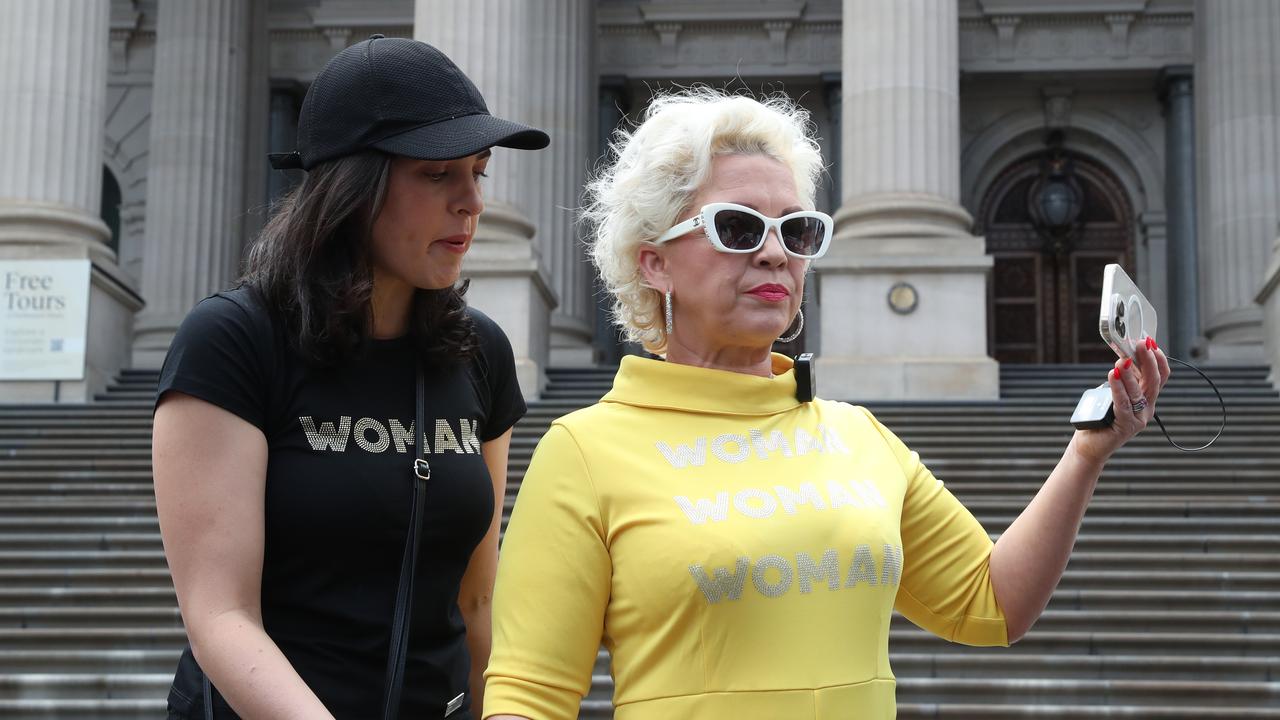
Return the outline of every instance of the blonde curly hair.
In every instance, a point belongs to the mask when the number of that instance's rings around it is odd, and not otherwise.
[[[591,226],[587,238],[590,256],[598,271],[604,288],[614,297],[612,318],[630,341],[639,342],[651,353],[665,354],[667,342],[661,292],[646,285],[638,264],[638,248],[650,243],[690,212],[690,203],[708,177],[714,157],[734,154],[763,155],[780,161],[791,170],[798,193],[807,210],[812,208],[823,163],[808,112],[781,93],[759,99],[705,87],[696,87],[655,97],[635,130],[617,130],[610,145],[610,159],[587,185],[583,218]]]

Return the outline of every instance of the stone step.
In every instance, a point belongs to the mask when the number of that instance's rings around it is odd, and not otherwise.
[[[139,627],[157,628],[170,627],[183,628],[177,605],[106,607],[92,606],[60,607],[24,607],[16,608],[0,607],[0,627],[29,629],[33,628],[66,629],[134,628]]]
[[[1264,501],[1268,496],[1280,498],[1280,485],[1273,477],[1273,464],[1267,464],[1244,470],[1234,470],[1213,476],[1212,480],[1206,480],[1202,472],[1189,469],[1157,471],[1119,468],[1106,470],[1096,492],[1117,494],[1118,489],[1130,489],[1149,494],[1161,494],[1171,501],[1193,500],[1198,502],[1214,499],[1215,494],[1225,500],[1244,493]],[[50,496],[66,497],[77,494],[135,493],[141,496],[149,496],[153,493],[152,474],[146,470],[99,473],[91,471],[59,472],[0,472],[0,492],[7,495]],[[1039,488],[1047,476],[1034,469],[998,470],[951,468],[944,478],[952,492],[962,496],[968,489],[985,494],[1002,494],[1019,498]],[[508,488],[518,488],[523,480],[522,470],[527,468],[527,462],[513,457],[508,474]],[[929,467],[931,458],[926,456],[922,458]]]
[[[1280,654],[1280,634],[1262,634],[1184,632],[1050,631],[1037,627],[1011,648],[974,648],[948,642],[902,622],[890,630],[890,647],[898,654],[932,654],[966,658],[974,667],[982,668],[991,658],[1057,655],[1085,655],[1106,658],[1117,655],[1201,658],[1211,661],[1215,658],[1261,658],[1273,663]],[[180,651],[187,641],[182,626],[148,626],[127,627],[23,628],[0,627],[0,647],[7,651],[55,651],[104,650],[121,651],[144,650]]]
[[[1103,679],[983,678],[912,678],[899,675],[897,679],[897,696],[899,704],[959,704],[982,703],[1013,705],[1033,705],[1162,706],[1178,703],[1209,709],[1230,708],[1276,709],[1280,714],[1280,683],[1231,681],[1216,681]],[[613,697],[613,684],[609,675],[595,675],[589,699],[607,702]]]
[[[1036,424],[999,425],[997,434],[992,425],[976,423],[948,425],[934,425],[913,423],[894,428],[904,440],[913,440],[912,446],[921,443],[939,447],[971,447],[977,444],[995,449],[1032,448],[1031,443],[1050,445],[1060,451],[1073,432],[1069,425],[1060,422]],[[123,452],[133,455],[150,453],[150,426],[140,427],[136,431],[125,433],[100,430],[30,427],[3,430],[0,434],[0,463],[4,462],[11,450],[32,450],[58,448]],[[1248,449],[1259,446],[1270,447],[1280,428],[1280,423],[1234,426],[1214,443],[1213,449],[1225,448]],[[517,447],[538,440],[554,418],[530,418],[517,425],[513,438]],[[1170,421],[1165,423],[1175,438],[1217,430],[1217,424],[1192,420],[1178,423]],[[1169,448],[1168,442],[1155,426],[1129,443],[1126,448]]]
[[[1037,377],[1046,376],[1055,377],[1063,373],[1095,374],[1099,371],[1105,372],[1113,366],[1105,363],[1073,363],[1035,364],[1001,363],[1000,368],[1001,379],[1012,377]],[[566,378],[599,376],[612,378],[620,367],[616,365],[593,365],[589,366],[556,366],[547,369],[547,375],[554,383]],[[1262,381],[1268,377],[1271,368],[1264,365],[1204,365],[1199,368],[1215,380],[1220,376],[1250,376]],[[1198,377],[1191,371],[1176,365],[1178,370],[1192,377]],[[123,373],[136,373],[144,377],[146,370],[124,370]]]
[[[11,497],[32,499],[38,497],[59,497],[63,498],[84,497],[128,497],[143,498],[154,495],[154,487],[151,482],[141,483],[114,483],[94,482],[70,483],[21,483],[0,481],[0,497]]]
[[[1071,432],[1069,419],[1076,402],[1070,399],[1065,398],[1049,402],[1036,401],[1023,407],[1007,408],[1002,405],[979,407],[873,407],[869,410],[892,428],[913,426],[930,427],[954,427],[963,430],[972,425],[979,427],[1027,427],[1041,430],[1062,429]],[[1201,402],[1181,404],[1161,398],[1159,407],[1162,420],[1167,427],[1201,426],[1217,428],[1221,423],[1221,408]],[[1275,425],[1280,414],[1280,403],[1263,403],[1241,402],[1230,405],[1228,416],[1231,428],[1247,429]],[[548,406],[532,405],[521,423],[545,425],[569,412],[588,405],[589,401]]]
[[[1008,651],[987,654],[979,658],[956,654],[890,652],[893,674],[903,678],[1038,678],[1045,677],[1099,679],[1235,680],[1242,682],[1277,682],[1280,678],[1280,657],[1206,657],[1134,655],[1101,656],[1093,655],[1036,655]],[[0,650],[0,674],[31,673],[148,673],[172,675],[182,649],[175,647],[164,650]],[[595,675],[608,675],[608,654],[601,651],[595,666]]]
[[[1095,533],[1080,535],[1074,549],[1079,552],[1169,552],[1194,553],[1201,552],[1208,554],[1265,552],[1270,553],[1280,553],[1280,535],[1227,535],[1190,536],[1182,534],[1150,534],[1136,537],[1127,535]],[[993,541],[999,538],[999,534],[992,534]]]
[[[1062,588],[1055,592],[1048,607],[1053,610],[1107,611],[1143,608],[1158,610],[1211,610],[1229,612],[1269,611],[1276,608],[1276,592],[1167,589],[1159,590],[1103,590]],[[14,610],[26,607],[124,607],[176,605],[175,592],[170,584],[130,586],[80,586],[62,587],[14,581],[11,585],[0,587],[0,607]]]
[[[121,400],[150,402],[155,399],[155,393],[154,389],[118,389],[109,394],[103,393],[94,394],[94,402],[103,402],[107,400]]]
[[[67,552],[76,551],[98,551],[102,552],[125,551],[161,551],[161,535],[157,532],[138,533],[134,532],[67,533],[37,532],[14,533],[0,531],[0,551],[21,551],[38,550]]]
[[[122,567],[104,568],[100,566],[55,568],[44,567],[16,568],[0,566],[0,587],[41,585],[57,588],[100,586],[107,583],[117,587],[171,587],[172,583],[168,570],[162,566],[146,567]]]
[[[1091,503],[1084,522],[1101,525],[1120,519],[1135,523],[1154,523],[1168,521],[1201,524],[1205,527],[1216,525],[1227,527],[1269,528],[1273,532],[1280,532],[1280,500],[1253,500],[1245,499],[1201,500],[1197,499],[1168,501],[1149,498],[1099,497]],[[29,515],[57,515],[64,518],[78,513],[93,516],[105,513],[118,513],[122,515],[155,514],[155,501],[147,498],[70,498],[58,496],[11,498],[0,507],[0,518],[11,518]],[[1025,503],[1021,498],[984,499],[967,502],[968,509],[980,519],[987,517],[1002,517],[1023,511]]]
[[[30,450],[43,449],[86,450],[92,449],[136,453],[150,453],[151,449],[150,433],[127,436],[115,436],[105,435],[98,437],[91,436],[73,437],[45,437],[41,436],[25,437],[17,436],[13,433],[6,432],[0,439],[0,458],[13,456],[9,451],[26,449]]]
[[[1060,399],[1074,395],[1077,399],[1083,390],[1097,386],[1105,380],[1106,372],[1095,376],[1081,376],[1069,379],[1044,381],[1026,380],[1004,383],[1000,390],[1000,399]],[[544,390],[541,401],[571,398],[593,402],[603,397],[612,387],[612,381],[587,380],[556,382]],[[1255,397],[1274,400],[1280,399],[1275,388],[1248,378],[1229,378],[1215,381],[1218,391],[1229,404],[1232,399]],[[1196,379],[1180,378],[1162,391],[1161,399],[1210,401],[1217,405],[1217,395],[1212,388],[1197,377]],[[114,400],[148,401],[154,395],[143,389],[120,390]],[[886,405],[885,401],[871,401],[867,404]],[[818,387],[819,397],[824,397],[821,382]],[[97,400],[104,400],[104,396],[98,395]]]
[[[151,532],[158,527],[152,501],[141,500],[121,501],[113,505],[103,501],[93,504],[78,502],[74,514],[57,512],[57,501],[21,501],[25,504],[19,508],[19,501],[15,500],[0,505],[0,532],[9,533],[49,532],[76,533],[112,531]],[[1195,538],[1214,536],[1237,535],[1255,537],[1280,535],[1280,517],[1183,516],[1156,517],[1135,514],[1091,512],[1084,517],[1081,536],[1106,535],[1138,537],[1145,535],[1188,534]],[[1014,521],[1013,510],[1021,510],[1023,498],[1003,503],[1008,513],[990,512],[979,513],[977,517],[989,531],[997,533]],[[510,495],[505,499],[504,518],[508,515],[513,499]],[[1108,498],[1098,498],[1099,506]]]
[[[923,455],[929,450],[946,450],[951,456],[987,455],[993,452],[1010,457],[1060,457],[1070,438],[1070,429],[1052,428],[1032,437],[1024,436],[1032,429],[1024,428],[998,434],[982,433],[938,435],[921,432],[914,429],[901,433],[902,438]],[[43,459],[60,465],[62,460],[87,458],[151,460],[150,438],[133,441],[117,438],[72,439],[68,438],[7,438],[0,441],[0,467],[16,460]],[[1226,435],[1205,451],[1192,457],[1226,456],[1237,460],[1239,451],[1248,451],[1253,457],[1280,458],[1280,448],[1275,447],[1273,440],[1280,429],[1278,425],[1245,437],[1234,434]],[[1159,459],[1182,461],[1185,457],[1169,444],[1166,438],[1157,429],[1141,436],[1121,449],[1117,457],[1155,456]],[[512,439],[512,452],[534,449],[545,428],[527,431],[519,428]],[[1172,429],[1173,438],[1186,444],[1195,433],[1176,428]],[[683,442],[681,438],[674,438],[673,443]],[[737,449],[731,441],[731,449]]]
[[[1024,655],[1094,655],[1105,657],[1116,655],[1175,655],[1191,657],[1219,656],[1271,658],[1280,657],[1280,635],[1200,632],[1177,630],[1154,632],[1103,630],[1048,630],[1038,625],[1011,648],[975,648],[948,642],[912,626],[896,626],[890,632],[890,648],[902,653],[930,653],[967,656],[978,668],[986,663],[988,658],[1009,654]]]
[[[1214,703],[1203,706],[1143,706],[1121,705],[1100,706],[1096,705],[1016,705],[971,703],[921,704],[907,702],[897,704],[897,717],[901,720],[913,720],[929,718],[944,718],[948,720],[1000,720],[1025,718],[1039,720],[1088,720],[1103,719],[1148,720],[1274,720],[1280,718],[1280,710],[1268,708],[1220,707]],[[580,716],[585,720],[589,717],[612,718],[611,709],[591,707],[590,712],[604,714]]]
[[[121,650],[99,649],[45,650],[26,650],[0,649],[0,674],[36,673],[167,673],[171,680],[182,650],[180,646],[169,649],[143,649]]]
[[[1040,397],[1003,398],[999,400],[943,401],[876,401],[861,403],[855,399],[842,399],[852,404],[862,404],[877,414],[901,412],[918,413],[922,415],[1003,415],[1042,414],[1052,406],[1074,404],[1082,390],[1099,385],[1102,380],[1070,384],[1058,393]],[[136,398],[126,403],[115,397],[114,402],[83,405],[55,404],[4,405],[0,410],[0,418],[13,420],[24,419],[29,422],[43,419],[68,418],[81,420],[110,418],[149,419],[154,405],[146,398]],[[1232,415],[1236,407],[1248,412],[1276,412],[1280,407],[1280,395],[1273,389],[1261,387],[1256,391],[1240,395],[1227,405]],[[1178,392],[1162,395],[1159,401],[1161,407],[1198,408],[1217,414],[1220,407],[1214,394],[1206,388],[1205,392]],[[599,393],[567,393],[559,397],[548,397],[528,403],[531,411],[555,409],[568,412],[595,402],[601,397]]]
[[[1092,632],[1113,631],[1170,633],[1188,629],[1202,633],[1255,635],[1280,633],[1280,612],[1252,612],[1157,610],[1108,610],[1104,611],[1048,610],[1041,616],[1033,630],[1045,632]],[[168,626],[181,627],[181,620],[177,607],[172,605],[134,605],[125,607],[83,606],[54,607],[44,606],[0,607],[0,627],[65,629],[78,628],[144,627],[159,628]],[[894,616],[893,627],[902,629],[910,624],[903,617]]]
[[[168,674],[154,673],[114,673],[108,674],[74,673],[42,673],[0,674],[0,701],[28,700],[33,697],[49,698],[61,701],[70,700],[140,700],[164,698],[173,680],[173,673]]]
[[[935,704],[952,703],[998,703],[1002,704],[1128,706],[1197,706],[1214,713],[1223,708],[1251,708],[1274,712],[1280,718],[1280,682],[1225,682],[1142,680],[1050,679],[1041,678],[997,679],[966,679],[900,678],[898,684],[898,702]]]
[[[1206,681],[1275,682],[1280,679],[1280,656],[1262,657],[1197,657],[1178,654],[1165,656],[1153,655],[1087,655],[1053,654],[1033,655],[1010,650],[1002,652],[985,653],[980,660],[967,654],[907,653],[890,652],[893,673],[899,678],[1026,678],[1139,679]]]
[[[1059,592],[1080,591],[1131,591],[1232,592],[1280,592],[1280,572],[1260,572],[1181,571],[1124,569],[1120,570],[1084,570],[1070,564],[1059,585]],[[104,567],[100,564],[52,568],[47,566],[31,567],[0,567],[0,586],[70,588],[96,587],[109,584],[115,587],[171,587],[171,580],[163,562],[158,561],[147,567],[130,566]]]
[[[106,515],[72,516],[32,516],[0,517],[0,532],[15,533],[69,532],[74,533],[97,532],[158,532],[158,521],[153,512],[149,515],[124,516]]]
[[[0,716],[8,720],[64,720],[68,718],[79,720],[136,720],[140,718],[152,718],[163,717],[166,711],[166,702],[162,694],[159,699],[81,699],[61,700],[42,698],[15,700],[0,700]]]
[[[1054,703],[1061,711],[1070,702],[1071,715],[1048,711],[1047,717],[1099,717],[1190,718],[1199,716],[1180,713],[1188,709],[1211,714],[1198,717],[1233,718],[1280,718],[1280,710],[1273,704],[1280,684],[1236,682],[1170,682],[1131,680],[983,680],[898,678],[899,717],[1046,717],[1046,712],[1026,704]],[[102,713],[128,710],[139,713],[163,712],[163,702],[148,698],[166,693],[171,677],[163,675],[48,675],[0,676],[0,714],[7,718],[38,717],[129,717]],[[611,717],[609,699],[594,697],[584,703],[584,717]],[[47,701],[21,698],[36,688],[55,696]],[[604,678],[593,678],[593,685],[601,694],[612,691]]]
[[[1280,553],[1280,535],[1229,535],[1193,536],[1174,534],[1137,536],[1094,534],[1083,534],[1077,541],[1075,548],[1076,553],[1094,552],[1218,554],[1229,553]],[[57,526],[46,526],[30,532],[0,532],[0,550],[38,550],[85,551],[142,550],[157,551],[161,549],[161,537],[154,522],[149,525],[151,532],[136,532],[131,530],[88,532],[57,532]],[[993,541],[999,538],[998,533],[992,535]]]
[[[1020,677],[1032,678],[1054,676],[1061,678],[1227,680],[1254,682],[1275,682],[1280,676],[1280,657],[1204,657],[1136,655],[1099,656],[1095,655],[1031,655],[1010,650],[1001,653],[985,655],[978,664],[966,654],[890,653],[893,672],[900,678],[951,677],[955,678]],[[0,649],[0,673],[167,673],[170,677],[179,659],[181,647],[171,649],[131,650],[18,650]],[[608,675],[608,654],[601,651],[595,670],[596,675]]]
[[[125,447],[115,446],[93,447],[74,443],[10,441],[0,449],[0,470],[59,470],[108,469],[102,462],[126,462],[145,471],[150,469],[151,451],[149,446]],[[1071,437],[1067,432],[1058,432],[1055,439],[1023,439],[1001,430],[1001,434],[976,434],[971,437],[900,434],[904,441],[923,456],[928,457],[934,453],[946,453],[946,460],[959,460],[975,456],[1001,460],[1049,460],[1057,462]],[[1194,454],[1185,454],[1172,447],[1159,432],[1149,432],[1120,450],[1111,463],[1138,460],[1178,466],[1201,463],[1208,459],[1217,464],[1237,464],[1242,452],[1248,453],[1251,462],[1280,463],[1280,450],[1272,441],[1280,431],[1279,426],[1246,440],[1229,436],[1204,451]],[[519,432],[511,439],[511,458],[528,459],[537,444],[541,434]],[[1174,431],[1173,438],[1183,444],[1195,441],[1203,433]],[[671,443],[694,445],[694,438],[674,438]],[[730,440],[727,445],[732,452],[739,449],[735,441]],[[95,460],[99,461],[98,465],[85,464]]]
[[[114,651],[149,650],[180,651],[186,644],[186,636],[183,627],[174,625],[163,626],[130,626],[62,628],[24,628],[0,627],[0,647],[7,651],[31,650],[48,651],[109,650]]]
[[[1272,482],[1250,482],[1230,478],[1208,487],[1202,482],[1182,480],[1165,480],[1150,477],[1135,481],[1122,481],[1109,477],[1094,490],[1096,501],[1127,497],[1185,503],[1220,502],[1243,500],[1269,502],[1273,498],[1280,498],[1280,489]],[[149,479],[145,482],[95,482],[89,477],[78,482],[56,481],[37,483],[23,483],[0,479],[0,497],[37,502],[74,501],[107,498],[146,500],[154,496],[154,487]],[[1043,479],[1026,481],[976,482],[956,479],[956,474],[948,474],[947,488],[967,504],[981,500],[1000,501],[1025,504],[1043,486]],[[522,473],[510,471],[508,476],[507,495],[517,495],[523,480]]]

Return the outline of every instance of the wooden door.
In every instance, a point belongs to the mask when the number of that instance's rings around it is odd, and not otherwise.
[[[1106,169],[1083,156],[1069,155],[1072,185],[1079,191],[1080,213],[1068,232],[1049,232],[1038,228],[1033,206],[1044,175],[1043,157],[1030,157],[1012,165],[996,181],[984,199],[979,214],[978,232],[985,236],[987,252],[993,256],[994,266],[989,291],[989,349],[997,361],[1012,363],[1073,363],[1110,361],[1115,356],[1098,335],[1098,318],[1103,266],[1117,262],[1133,276],[1133,220],[1128,199],[1121,185]]]

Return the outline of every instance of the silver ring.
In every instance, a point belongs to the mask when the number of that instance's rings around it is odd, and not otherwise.
[[[1132,411],[1136,414],[1140,413],[1148,407],[1148,400],[1144,397],[1140,397],[1136,400],[1132,400]]]

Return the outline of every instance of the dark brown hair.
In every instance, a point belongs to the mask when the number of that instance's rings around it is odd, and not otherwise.
[[[247,255],[242,283],[257,291],[278,320],[282,321],[291,343],[309,365],[333,368],[359,355],[371,333],[373,277],[370,244],[371,228],[385,198],[392,156],[376,151],[365,151],[321,163],[308,172],[301,184],[279,201],[273,215]],[[409,329],[420,356],[431,365],[444,365],[472,356],[478,343],[472,322],[465,313],[466,283],[446,289],[415,291]]]

